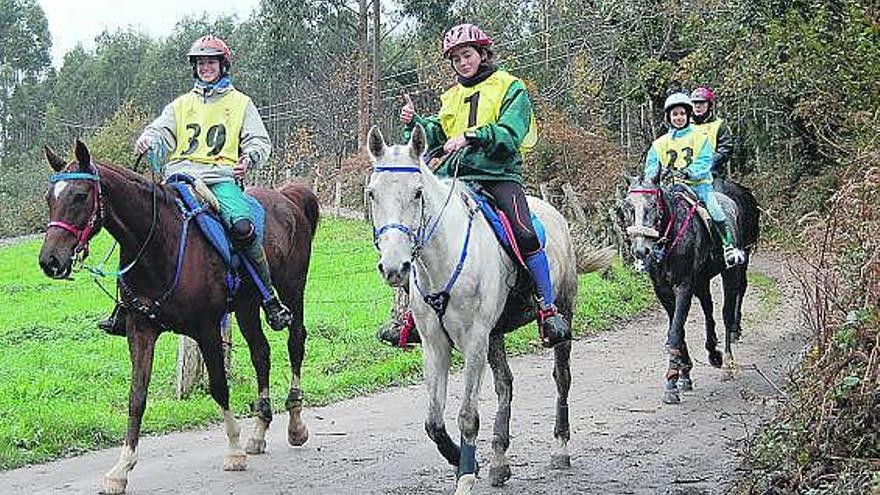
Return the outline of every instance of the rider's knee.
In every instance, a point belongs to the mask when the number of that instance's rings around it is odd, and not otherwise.
[[[533,254],[541,250],[540,240],[534,231],[522,229],[518,236],[517,242],[521,252],[527,255]]]
[[[256,238],[256,233],[252,222],[248,219],[241,219],[236,221],[232,225],[231,232],[232,240],[236,247],[240,249],[248,247]]]

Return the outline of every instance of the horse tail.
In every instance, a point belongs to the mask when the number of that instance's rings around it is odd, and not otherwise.
[[[612,260],[616,254],[616,249],[612,246],[596,249],[583,247],[577,250],[577,272],[580,274],[590,273],[602,270],[610,266]]]
[[[758,203],[751,189],[728,179],[723,181],[722,192],[733,200],[737,205],[741,213],[738,217],[738,226],[741,233],[744,246],[754,246],[757,242],[759,235],[760,228],[759,224],[760,210]]]
[[[319,206],[318,199],[314,193],[307,187],[303,185],[295,183],[290,183],[281,187],[280,192],[296,205],[300,207],[309,223],[312,237],[314,237],[317,228],[319,217]]]

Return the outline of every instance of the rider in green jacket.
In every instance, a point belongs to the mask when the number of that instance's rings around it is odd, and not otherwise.
[[[537,140],[537,128],[527,90],[521,80],[495,66],[491,39],[478,27],[472,24],[461,24],[449,30],[443,38],[443,55],[450,61],[456,77],[456,84],[441,95],[441,107],[437,115],[428,117],[418,115],[408,95],[399,115],[407,127],[406,138],[416,123],[425,128],[428,150],[441,149],[447,154],[458,152],[458,160],[446,160],[437,173],[442,176],[457,173],[458,178],[476,183],[493,197],[498,208],[507,216],[513,229],[514,241],[519,248],[538,290],[538,320],[542,344],[548,348],[571,338],[570,326],[556,309],[548,261],[531,220],[531,215],[522,187],[523,152],[533,147]],[[379,338],[394,345],[407,345],[400,340],[415,341],[415,336],[411,315],[405,314],[404,321],[405,332],[397,325],[389,325],[380,332]],[[409,338],[402,340],[401,333]]]

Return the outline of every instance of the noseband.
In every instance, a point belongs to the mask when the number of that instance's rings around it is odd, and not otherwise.
[[[92,210],[89,219],[84,227],[78,227],[69,223],[58,220],[47,223],[47,229],[54,227],[60,228],[69,232],[75,236],[77,240],[77,244],[72,255],[75,257],[81,252],[83,253],[83,259],[87,257],[89,252],[89,243],[91,236],[100,229],[100,222],[103,216],[103,210],[101,200],[101,191],[100,178],[96,171],[94,174],[79,172],[64,172],[58,173],[50,177],[50,183],[53,184],[64,181],[75,180],[87,180],[92,182],[93,201]]]

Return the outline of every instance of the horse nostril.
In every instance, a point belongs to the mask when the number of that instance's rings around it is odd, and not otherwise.
[[[384,275],[384,269],[383,262],[382,264],[381,262],[377,264],[377,268],[380,273]]]
[[[404,261],[401,268],[401,273],[404,274],[408,274],[411,268],[411,262],[409,261]]]

